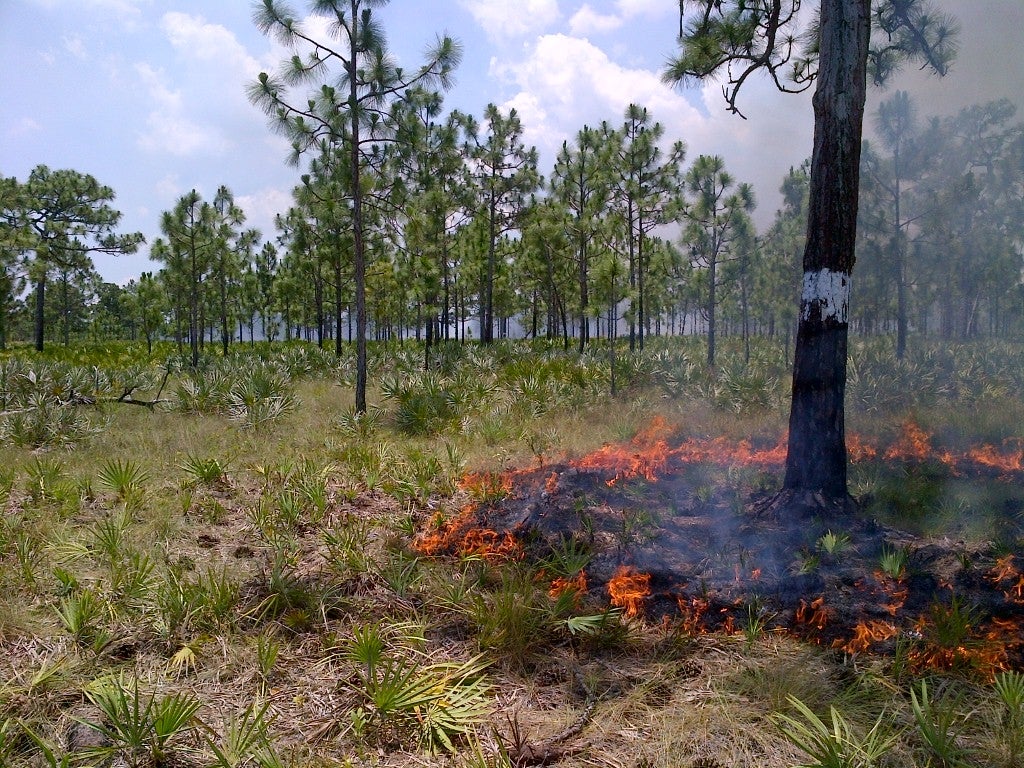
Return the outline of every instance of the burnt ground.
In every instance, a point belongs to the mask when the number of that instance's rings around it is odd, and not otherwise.
[[[614,470],[563,463],[486,479],[476,487],[478,500],[420,547],[429,550],[557,560],[559,552],[586,549],[591,555],[585,570],[588,599],[617,605],[649,621],[676,622],[691,632],[785,631],[842,652],[887,654],[921,668],[968,669],[988,675],[1000,668],[1024,669],[1024,555],[1003,545],[918,537],[873,522],[855,502],[824,515],[773,503],[768,491],[740,494],[718,490],[705,467],[677,465],[658,477],[623,477]],[[830,533],[841,541],[830,552],[825,544]],[[888,576],[881,563],[889,557]]]

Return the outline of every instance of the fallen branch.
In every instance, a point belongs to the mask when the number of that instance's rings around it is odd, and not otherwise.
[[[141,406],[153,409],[156,405],[173,402],[169,399],[142,400],[132,397],[123,395],[115,399],[116,398],[103,398],[97,402],[123,404]]]
[[[518,768],[525,768],[529,766],[546,766],[568,757],[572,757],[580,754],[590,747],[587,743],[570,746],[560,746],[579,735],[590,721],[597,703],[597,696],[587,687],[579,668],[573,668],[574,676],[578,684],[586,694],[584,707],[579,717],[565,729],[538,745],[532,745],[525,740],[520,732],[518,722],[510,719],[513,745],[508,751],[513,764]]]

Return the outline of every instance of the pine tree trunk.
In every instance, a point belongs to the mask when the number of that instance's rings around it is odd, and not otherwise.
[[[45,304],[45,293],[46,275],[45,272],[41,275],[36,287],[35,304],[35,316],[34,320],[35,330],[35,349],[41,353],[44,348]]]
[[[340,358],[342,354],[343,324],[342,295],[342,270],[340,248],[339,244],[335,241],[334,246],[336,250],[334,257],[334,276],[335,280],[334,303],[334,312],[335,328],[334,326],[335,355]]]
[[[848,496],[844,414],[849,314],[850,277],[854,262],[861,143],[866,92],[866,67],[870,26],[871,0],[822,0],[820,67],[814,100],[815,130],[810,183],[808,234],[803,260],[803,282],[794,366],[785,489],[805,496],[818,495],[825,503],[845,502]]]
[[[708,326],[707,365],[709,369],[715,368],[716,348],[716,309],[717,297],[716,293],[717,281],[717,260],[718,246],[716,241],[712,246],[709,258],[709,286],[707,311]]]
[[[355,408],[358,413],[365,413],[367,409],[366,393],[367,381],[366,299],[365,292],[365,249],[362,204],[360,150],[360,121],[357,88],[359,78],[357,69],[358,61],[358,38],[362,31],[357,29],[357,3],[352,0],[350,17],[352,26],[348,64],[350,125],[351,129],[350,163],[352,198],[353,244],[354,256],[353,263],[356,321],[356,363]]]
[[[494,312],[493,305],[493,290],[496,265],[497,213],[497,203],[493,189],[490,194],[488,226],[488,247],[486,271],[485,277],[483,310],[481,319],[480,338],[482,343],[489,344],[493,341]],[[492,168],[492,178],[494,173]]]

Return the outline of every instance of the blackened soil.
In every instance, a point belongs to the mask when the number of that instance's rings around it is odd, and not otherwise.
[[[510,495],[477,506],[473,525],[500,533],[513,532],[530,559],[552,558],[572,544],[591,553],[586,572],[590,598],[608,603],[607,583],[625,566],[650,576],[650,593],[642,602],[647,619],[699,623],[702,631],[738,631],[762,624],[765,630],[782,629],[846,652],[891,653],[909,648],[933,666],[1024,667],[1024,579],[1014,574],[1024,570],[1024,555],[983,543],[917,538],[869,520],[854,502],[832,508],[814,501],[756,494],[744,498],[717,491],[697,469],[650,481],[637,478],[615,481],[611,475],[560,464],[516,474]],[[865,641],[864,628],[872,628],[875,634]]]

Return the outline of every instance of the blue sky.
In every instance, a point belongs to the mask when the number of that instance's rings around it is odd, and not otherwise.
[[[115,190],[125,231],[142,231],[150,243],[159,233],[159,215],[194,186],[209,200],[219,185],[226,184],[265,238],[273,237],[273,215],[286,209],[300,171],[286,164],[287,144],[270,130],[263,114],[246,100],[243,89],[262,71],[272,71],[288,52],[258,33],[246,0],[1,0],[0,19],[0,173],[22,179],[38,164],[87,172]],[[700,154],[721,154],[737,179],[755,184],[759,223],[769,221],[778,201],[777,188],[785,172],[811,153],[812,123],[809,95],[781,96],[765,81],[750,82],[740,100],[748,121],[726,113],[719,87],[711,82],[701,89],[673,90],[660,82],[660,71],[673,50],[678,21],[677,0],[395,0],[375,12],[385,27],[392,49],[402,63],[413,67],[436,34],[446,32],[462,41],[465,54],[445,106],[480,115],[488,102],[519,109],[528,140],[541,150],[541,172],[548,175],[557,148],[585,124],[620,123],[623,110],[631,101],[645,106],[666,128],[665,141],[685,140],[690,161]],[[1024,80],[1024,0],[942,0],[963,22],[963,47],[953,75],[941,82],[910,71],[897,85],[912,89],[922,114],[947,113],[961,106],[1004,96],[1020,101]],[[149,267],[146,245],[138,255],[97,261],[104,278],[121,283]]]

